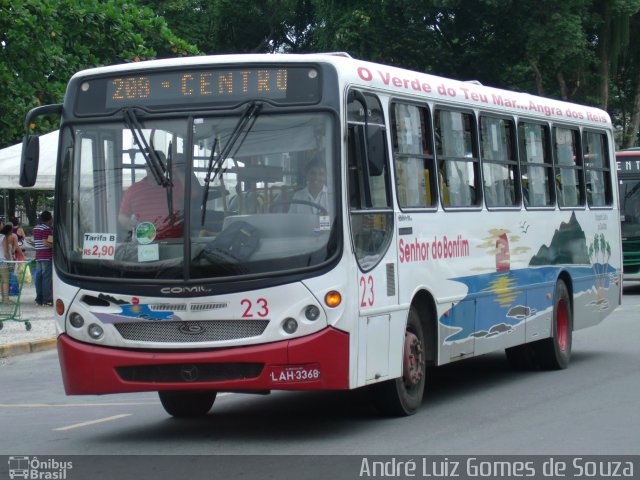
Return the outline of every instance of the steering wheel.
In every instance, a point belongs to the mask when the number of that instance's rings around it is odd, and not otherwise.
[[[291,204],[297,204],[306,205],[310,206],[319,210],[322,215],[328,215],[328,210],[323,206],[315,202],[310,201],[301,199],[292,199],[287,201],[283,200],[279,200],[275,202],[268,208],[271,213],[276,213],[277,207],[287,206],[287,212]],[[286,213],[283,208],[281,213]]]

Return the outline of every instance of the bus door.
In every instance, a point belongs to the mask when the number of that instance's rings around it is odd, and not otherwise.
[[[404,326],[399,316],[395,319],[391,312],[398,302],[396,256],[393,239],[393,214],[385,122],[380,101],[375,95],[352,90],[348,98],[348,191],[352,248],[357,261],[358,309],[358,384],[370,383],[383,378],[401,375],[401,365],[390,366],[391,352],[403,348]],[[401,352],[392,358],[401,358]]]

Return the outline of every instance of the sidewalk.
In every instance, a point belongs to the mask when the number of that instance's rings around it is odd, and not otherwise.
[[[21,320],[29,320],[32,329],[27,332],[24,321],[2,320],[3,327],[0,331],[0,358],[15,355],[51,349],[56,347],[56,337],[54,317],[54,307],[44,307],[35,305],[35,287],[33,283],[23,286],[20,302]]]

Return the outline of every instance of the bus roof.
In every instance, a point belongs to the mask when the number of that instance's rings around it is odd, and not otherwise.
[[[631,149],[627,149],[621,150],[615,152],[616,157],[639,157],[640,155],[640,148],[635,148]]]
[[[113,73],[132,72],[161,68],[193,68],[216,65],[230,65],[243,63],[270,64],[320,62],[334,65],[339,74],[341,86],[356,85],[388,91],[392,95],[409,95],[421,97],[437,102],[457,104],[462,107],[472,108],[476,106],[512,115],[526,114],[530,116],[572,123],[576,122],[602,127],[611,128],[611,119],[606,111],[593,107],[570,103],[538,96],[480,85],[475,81],[465,82],[380,64],[353,59],[347,53],[332,53],[304,54],[243,54],[185,57],[130,63],[94,68],[81,71],[73,75],[72,79]]]

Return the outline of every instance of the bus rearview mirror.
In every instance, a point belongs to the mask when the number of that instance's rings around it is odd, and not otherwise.
[[[382,174],[384,170],[386,146],[385,143],[385,132],[384,128],[378,125],[368,125],[367,132],[367,156],[369,167],[369,174],[372,176],[378,176]]]
[[[39,136],[25,135],[23,139],[19,182],[22,187],[33,187],[36,181],[39,163]]]

